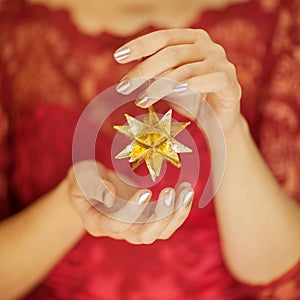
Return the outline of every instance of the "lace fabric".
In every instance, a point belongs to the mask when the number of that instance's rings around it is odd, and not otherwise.
[[[38,197],[53,188],[64,176],[71,163],[71,148],[74,129],[79,116],[85,105],[102,90],[119,81],[130,67],[116,64],[112,57],[113,51],[131,38],[117,38],[105,33],[92,37],[80,33],[71,21],[66,11],[48,11],[46,7],[39,5],[29,6],[25,1],[2,2],[0,13],[0,101],[0,210],[2,218],[12,213],[11,206],[18,210],[24,208]],[[185,225],[168,241],[160,241],[152,245],[136,247],[123,242],[104,238],[100,240],[86,235],[71,252],[57,265],[45,280],[29,295],[28,299],[207,299],[300,299],[300,264],[270,285],[261,287],[247,287],[234,281],[226,269],[222,260],[216,223],[212,204],[201,210],[195,205]],[[296,201],[300,200],[299,180],[300,134],[299,126],[300,114],[300,88],[298,82],[300,66],[299,38],[300,34],[300,4],[296,1],[283,1],[257,0],[249,3],[234,5],[222,11],[210,11],[201,16],[192,27],[206,29],[215,41],[221,43],[227,51],[228,57],[236,66],[239,80],[243,89],[242,110],[248,121],[252,132],[268,165],[283,187]],[[209,171],[209,157],[203,136],[194,124],[189,128],[197,143],[201,159],[202,175],[196,187],[196,196],[200,195]],[[110,146],[112,137],[112,122],[109,118],[103,129],[106,144]],[[110,151],[99,151],[98,158],[111,167]],[[157,188],[167,186],[169,175]],[[139,34],[151,32],[155,28],[147,28]],[[116,113],[121,119],[124,109]],[[176,178],[177,171],[171,170]]]

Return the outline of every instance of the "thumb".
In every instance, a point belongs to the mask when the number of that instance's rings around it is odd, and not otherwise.
[[[112,207],[114,203],[115,199],[115,189],[113,185],[108,181],[103,179],[100,175],[98,171],[99,166],[97,162],[92,160],[84,160],[86,161],[81,161],[73,165],[74,174],[79,188],[82,194],[89,200],[95,200],[105,204],[108,207]],[[101,166],[101,170],[105,167]]]

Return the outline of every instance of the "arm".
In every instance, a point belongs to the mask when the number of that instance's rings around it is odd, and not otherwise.
[[[168,188],[163,190],[160,195],[160,199],[152,211],[148,210],[147,204],[150,200],[152,194],[146,190],[138,190],[127,185],[114,173],[105,169],[102,165],[98,164],[99,172],[103,176],[105,184],[101,184],[98,178],[98,172],[94,173],[89,163],[81,162],[75,175],[72,167],[66,178],[52,191],[42,197],[21,212],[0,222],[0,295],[3,300],[19,298],[23,296],[39,283],[59,261],[75,244],[86,231],[96,237],[108,237],[125,240],[133,244],[148,244],[153,242],[157,239],[168,239],[184,221],[188,215],[192,205],[193,191],[189,183],[184,183],[175,190]],[[108,203],[108,208],[113,205],[111,214],[105,214],[95,208],[86,198],[92,199],[102,205]],[[129,201],[122,208],[115,206],[115,195],[109,191],[116,191],[119,196]],[[135,220],[142,217],[144,223],[135,224]],[[127,223],[120,220],[128,216],[132,218]],[[148,213],[143,215],[144,210]]]
[[[65,179],[58,187],[36,201],[31,205],[19,213],[0,222],[0,255],[1,259],[0,268],[0,292],[2,300],[11,299],[15,299],[24,295],[46,276],[53,267],[78,240],[83,235],[83,226],[79,216],[71,202],[70,198],[66,197],[68,193],[68,185]]]
[[[204,30],[180,29],[158,31],[141,37],[126,44],[115,53],[115,59],[120,63],[125,63],[147,57],[128,72],[117,88],[120,93],[128,94],[138,87],[133,79],[140,78],[156,77],[155,81],[138,97],[136,104],[141,107],[146,108],[167,95],[171,94],[178,99],[188,112],[194,112],[195,121],[200,124],[206,114],[203,110],[200,101],[182,97],[174,92],[182,82],[200,95],[206,95],[206,100],[219,120],[225,137],[227,149],[227,166],[222,185],[217,195],[216,204],[217,214],[225,262],[234,276],[241,281],[251,284],[264,284],[271,281],[283,273],[300,259],[300,206],[284,193],[268,169],[257,149],[250,135],[245,121],[240,113],[240,106],[241,90],[237,78],[235,68],[227,59],[225,51],[220,45],[215,44]],[[139,79],[140,84],[144,81]]]
[[[264,284],[272,281],[272,285],[267,287],[275,298],[286,298],[299,296],[299,286],[295,282],[299,281],[300,245],[300,203],[291,198],[279,185],[271,173],[257,149],[242,118],[238,117],[240,125],[235,127],[229,134],[225,134],[227,146],[227,166],[222,186],[217,195],[215,203],[225,260],[230,270],[238,279],[251,284]],[[299,124],[299,65],[299,61],[294,54],[298,46],[299,27],[295,26],[299,18],[299,8],[294,1],[280,3],[278,22],[274,32],[274,40],[270,55],[276,57],[276,63],[273,67],[269,83],[264,89],[264,98],[260,113],[264,115],[261,125],[265,135],[275,125],[277,140],[269,138],[274,144],[268,146],[276,149],[277,156],[288,157],[293,168],[297,171],[298,151],[297,140],[299,136],[299,125],[286,126],[283,116],[291,122],[292,116],[295,123]],[[278,178],[285,178],[285,174],[292,173],[296,178],[300,174],[290,169],[291,165],[287,163],[281,167],[288,169],[279,171]],[[298,187],[294,185],[294,191],[289,193],[299,200],[295,191]],[[290,110],[291,115],[283,111],[284,106]],[[284,288],[284,280],[291,288]],[[290,19],[287,25],[282,19]],[[264,153],[267,160],[268,154]],[[237,212],[234,217],[233,211]]]
[[[224,257],[227,265],[233,275],[240,280],[252,284],[265,284],[277,278],[298,262],[300,258],[300,206],[283,191],[265,164],[250,134],[245,120],[240,116],[239,121],[231,131],[225,135],[227,147],[227,161],[225,173],[221,186],[217,194],[215,202],[216,211],[220,232]]]

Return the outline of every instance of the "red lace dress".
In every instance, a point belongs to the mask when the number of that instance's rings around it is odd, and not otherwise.
[[[57,185],[71,165],[71,153],[73,132],[80,113],[88,102],[104,89],[118,82],[130,67],[117,65],[112,58],[112,53],[128,39],[118,38],[105,33],[94,36],[83,34],[73,24],[69,13],[63,10],[51,11],[40,5],[28,5],[25,1],[12,0],[0,3],[0,98],[0,213],[3,218],[21,209]],[[300,299],[300,264],[268,286],[250,288],[235,282],[226,269],[222,260],[213,203],[199,210],[196,202],[186,223],[167,241],[159,241],[149,246],[136,246],[107,238],[96,238],[86,235],[78,244],[52,271],[44,281],[29,295],[27,299],[74,299],[78,300],[95,299],[200,299],[204,300],[233,299]],[[238,77],[243,89],[242,110],[249,122],[253,134],[265,159],[282,186],[296,201],[300,201],[300,85],[300,1],[256,0],[245,4],[233,5],[222,11],[208,11],[196,20],[192,27],[206,29],[215,41],[225,46],[229,58],[237,67]],[[198,144],[201,157],[202,174],[196,186],[196,199],[200,195],[209,171],[208,155],[203,137],[193,124],[190,129]],[[107,134],[107,147],[100,154],[99,159],[111,166],[110,149],[111,136]],[[169,175],[165,177],[159,188],[168,185]],[[153,30],[149,28],[140,34]]]

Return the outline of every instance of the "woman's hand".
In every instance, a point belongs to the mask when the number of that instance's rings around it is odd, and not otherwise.
[[[71,198],[81,217],[85,228],[92,236],[105,236],[117,239],[123,239],[133,244],[149,244],[158,239],[167,239],[183,224],[189,213],[194,193],[190,184],[186,183],[182,183],[176,190],[169,188],[164,189],[160,194],[159,199],[155,204],[150,205],[151,193],[149,190],[139,190],[130,186],[125,183],[113,172],[108,170],[101,164],[97,164],[98,171],[92,167],[93,161],[84,161],[77,164],[75,168],[70,169],[68,177]],[[124,202],[117,200],[119,197],[127,201]]]
[[[126,94],[130,93],[141,85],[149,78],[157,78],[138,98],[136,102],[138,106],[146,108],[160,99],[168,95],[176,92],[180,95],[184,96],[184,91],[189,87],[205,98],[218,118],[224,131],[229,131],[240,117],[240,107],[239,103],[241,96],[241,89],[238,82],[234,65],[227,60],[225,50],[219,45],[213,42],[205,30],[195,29],[171,29],[158,31],[148,34],[131,41],[116,51],[114,55],[116,61],[123,64],[136,60],[140,62],[124,76],[117,88],[120,93]],[[196,121],[201,121],[202,114],[200,101],[198,97],[189,97],[188,101],[182,101],[182,105],[195,116]],[[160,77],[168,80],[158,80]],[[178,103],[181,103],[180,97],[178,97]],[[143,79],[136,81],[132,79]]]

